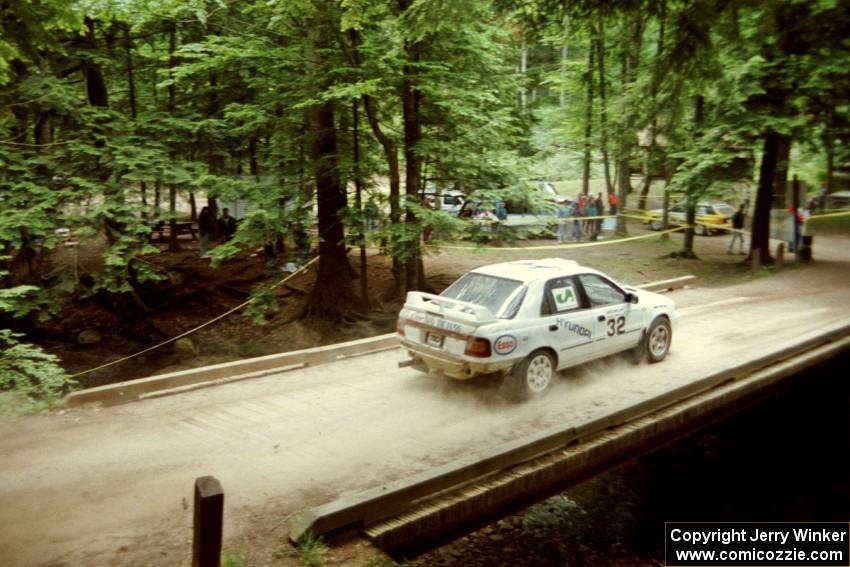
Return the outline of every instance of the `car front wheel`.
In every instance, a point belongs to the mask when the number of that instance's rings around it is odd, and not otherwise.
[[[541,349],[533,352],[521,362],[515,366],[507,378],[508,394],[513,399],[526,400],[542,396],[547,391],[551,388],[556,371],[556,364],[553,355],[548,351]]]
[[[694,228],[694,231],[696,235],[703,236],[707,234],[707,230],[705,226],[705,225],[700,224],[696,224]]]
[[[658,231],[662,229],[662,223],[660,220],[654,219],[650,222],[650,226],[651,230]]]
[[[651,362],[660,362],[665,358],[669,350],[672,338],[672,332],[669,320],[665,317],[658,317],[651,324],[645,338],[646,354]]]

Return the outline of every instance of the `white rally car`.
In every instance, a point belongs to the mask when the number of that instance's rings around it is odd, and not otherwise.
[[[670,347],[673,326],[677,319],[674,302],[668,297],[622,285],[597,271],[563,258],[506,262],[482,267],[465,274],[439,295],[410,291],[397,323],[398,333],[412,360],[403,364],[457,379],[468,379],[485,373],[506,376],[509,394],[523,400],[540,395],[550,387],[555,373],[559,370],[622,351],[631,350],[639,360],[645,354],[653,363],[664,359]]]

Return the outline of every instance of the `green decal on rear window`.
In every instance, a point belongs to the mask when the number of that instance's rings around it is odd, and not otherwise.
[[[573,309],[578,306],[578,301],[574,290],[572,286],[568,285],[564,287],[554,288],[551,291],[556,307],[557,312]]]

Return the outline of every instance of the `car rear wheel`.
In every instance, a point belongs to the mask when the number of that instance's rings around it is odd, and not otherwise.
[[[660,362],[665,358],[669,350],[672,338],[672,330],[668,319],[662,316],[655,319],[650,326],[645,338],[645,344],[647,356],[651,362]]]
[[[694,228],[694,231],[696,235],[703,236],[707,234],[707,230],[705,226],[705,225],[700,224],[696,224]]]
[[[515,366],[507,378],[508,396],[513,399],[520,400],[527,400],[541,396],[551,388],[556,371],[556,363],[553,355],[547,350],[540,349],[533,352],[521,362]]]

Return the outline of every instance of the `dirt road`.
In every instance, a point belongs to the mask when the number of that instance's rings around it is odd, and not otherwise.
[[[579,423],[659,393],[714,370],[783,349],[818,330],[850,320],[850,256],[842,245],[818,248],[817,263],[732,287],[682,290],[673,294],[683,315],[669,358],[663,364],[631,366],[618,359],[600,361],[563,376],[545,399],[522,406],[504,402],[489,384],[457,384],[396,367],[405,354],[398,350],[194,392],[104,409],[79,409],[0,422],[0,565],[187,565],[191,548],[191,501],[194,478],[210,474],[219,478],[226,492],[226,539],[239,539],[258,526],[282,541],[287,515],[345,494],[375,487],[556,424]]]

